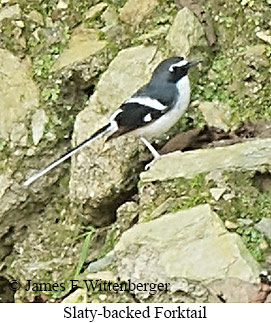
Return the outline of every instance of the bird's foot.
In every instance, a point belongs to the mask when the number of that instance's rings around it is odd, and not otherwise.
[[[148,140],[143,137],[140,138],[141,140],[146,146],[149,150],[153,156],[154,158],[150,163],[145,166],[145,170],[148,170],[151,166],[152,164],[156,162],[156,160],[160,159],[161,157],[161,156],[156,150],[148,141]]]

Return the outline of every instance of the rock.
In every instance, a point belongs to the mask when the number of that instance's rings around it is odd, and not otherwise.
[[[68,7],[69,0],[59,0],[57,5],[57,9],[67,9]]]
[[[186,210],[166,215],[146,223],[140,223],[124,233],[115,248],[117,270],[120,279],[126,281],[130,279],[134,282],[166,282],[175,284],[181,280],[195,281],[205,286],[217,281],[221,281],[220,287],[222,292],[226,289],[222,282],[226,279],[237,279],[252,284],[257,282],[259,273],[258,265],[245,247],[240,237],[234,233],[228,233],[218,215],[210,210],[210,206],[206,204]],[[137,296],[142,299],[150,296],[139,292]],[[205,289],[200,289],[203,294]],[[175,287],[172,292],[176,291]]]
[[[43,17],[41,13],[35,10],[33,10],[29,13],[28,18],[37,24],[42,26],[44,24],[43,19]]]
[[[0,241],[2,238],[2,245],[13,245],[14,242],[10,243],[12,235],[6,235],[9,231],[11,227],[20,228],[20,221],[23,221],[24,217],[23,212],[14,211],[20,204],[25,202],[27,198],[27,194],[22,188],[21,184],[19,182],[21,178],[21,174],[14,176],[14,172],[18,166],[18,162],[13,162],[19,154],[20,161],[21,159],[22,149],[18,149],[13,152],[12,158],[6,158],[5,162],[1,161],[1,165],[2,169],[0,177]],[[3,247],[1,251],[0,260],[2,259],[10,253],[9,247],[7,248]],[[13,148],[20,143],[16,142],[13,147],[11,142],[10,146]],[[6,252],[7,249],[7,253],[1,258],[2,254]],[[18,228],[18,232],[20,232]]]
[[[109,281],[116,282],[117,280],[116,276],[110,271],[99,271],[101,272],[91,273],[86,275],[86,278],[90,280],[98,280]]]
[[[99,139],[78,153],[72,160],[72,164],[70,184],[70,195],[73,201],[83,203],[85,212],[90,219],[90,214],[95,215],[95,220],[101,223],[104,221],[111,221],[110,217],[114,218],[114,207],[121,205],[127,194],[137,182],[137,175],[142,166],[138,160],[138,149],[139,143],[138,139],[127,136],[123,136],[104,144],[103,139]],[[111,114],[117,109],[120,104],[137,90],[141,86],[148,81],[153,69],[161,61],[161,56],[157,51],[155,47],[146,47],[140,46],[121,51],[111,63],[106,71],[102,76],[96,87],[96,91],[90,99],[88,108],[82,111],[77,117],[74,128],[74,142],[77,144],[83,141],[95,131],[106,124]],[[101,212],[96,209],[102,207]]]
[[[15,23],[15,25],[21,29],[25,27],[25,26],[24,22],[20,20],[16,20]]]
[[[31,72],[28,65],[21,61],[8,51],[4,49],[0,49],[0,87],[1,107],[0,130],[0,137],[7,139],[15,122],[23,120],[29,111],[38,107],[39,103],[39,91],[37,86],[31,78]]]
[[[108,298],[106,294],[101,294],[97,297],[99,297],[99,301],[100,299],[102,302],[106,302],[104,301]]]
[[[102,13],[101,18],[103,21],[105,26],[102,28],[102,32],[104,32],[109,40],[115,42],[116,38],[116,36],[118,40],[120,40],[119,35],[123,35],[125,34],[123,25],[119,23],[119,17],[116,9],[111,6],[110,6]]]
[[[271,37],[270,30],[266,30],[268,31],[260,31],[256,33],[256,36],[265,42],[268,42],[266,43],[271,44]]]
[[[70,295],[63,299],[62,303],[87,303],[87,290],[83,288],[78,288],[78,289],[71,293]]]
[[[185,152],[174,152],[167,155],[164,155],[152,165],[150,169],[146,172],[141,173],[141,178],[143,182],[147,182],[159,180],[160,181],[181,177],[188,178],[193,178],[196,174],[218,170],[221,171],[235,171],[266,170],[266,167],[271,166],[271,139],[256,139],[253,140],[229,146],[212,148],[210,149],[203,149]]]
[[[17,4],[13,5],[4,7],[0,10],[0,22],[4,20],[5,19],[19,19],[21,16],[21,10],[19,4]]]
[[[71,65],[75,63],[81,62],[90,57],[96,54],[106,47],[107,42],[98,40],[98,33],[94,30],[89,29],[85,29],[81,27],[77,27],[73,32],[69,44],[68,48],[64,50],[55,63],[52,68],[52,71],[56,71],[61,69],[64,67]]]
[[[121,232],[122,232],[130,228],[137,220],[139,211],[139,207],[137,203],[133,201],[129,201],[121,205],[117,210],[117,216],[116,214],[117,220],[117,224]]]
[[[120,24],[119,23],[118,18],[118,14],[116,10],[112,7],[110,6],[104,11],[101,17],[103,21],[104,21],[106,26],[105,28]]]
[[[174,201],[175,199],[170,197],[167,199],[156,208],[155,209],[148,217],[150,218],[148,219],[153,219],[157,218],[166,213],[167,213],[167,211],[170,206]],[[144,213],[142,212],[141,212],[140,221],[142,217],[143,218]]]
[[[90,263],[88,267],[88,271],[92,273],[95,273],[102,270],[106,267],[110,265],[114,261],[115,257],[114,251],[110,251],[102,258],[101,258],[94,262]]]
[[[91,7],[89,10],[84,13],[84,18],[87,19],[92,19],[97,15],[103,11],[108,5],[108,4],[101,2],[96,5]]]
[[[22,123],[16,123],[18,124],[14,124],[13,128],[12,128],[10,136],[11,146],[19,145],[22,146],[27,146],[27,142],[28,134],[26,126]]]
[[[2,198],[5,192],[8,188],[10,185],[11,181],[10,177],[6,174],[1,174],[0,177],[0,199]]]
[[[259,249],[264,251],[268,249],[269,247],[269,245],[266,240],[262,240],[259,244]]]
[[[223,195],[223,199],[226,201],[228,201],[232,200],[235,196],[235,194],[233,193],[228,193]]]
[[[120,19],[125,22],[129,24],[135,26],[139,26],[140,22],[147,18],[152,12],[157,5],[159,4],[157,0],[128,0],[120,11]]]
[[[219,200],[221,196],[225,193],[226,189],[227,188],[212,188],[211,187],[210,192],[213,198],[217,201]]]
[[[235,278],[228,278],[222,281],[221,280],[215,281],[209,284],[208,283],[208,288],[215,294],[220,296],[225,302],[230,303],[248,303],[251,299],[253,295],[257,292],[258,288],[258,284],[252,284],[252,283]]]
[[[226,220],[225,223],[225,227],[230,230],[233,229],[237,229],[238,228],[238,224],[228,220]]]
[[[175,0],[175,4],[178,9],[182,9],[185,7],[192,11],[195,16],[196,16],[203,27],[205,31],[206,37],[210,46],[214,46],[216,42],[216,35],[213,24],[212,18],[200,3],[201,2],[190,0]]]
[[[264,234],[267,238],[271,240],[271,218],[262,218],[255,226],[256,229],[260,232]]]
[[[268,68],[269,66],[269,61],[266,55],[266,45],[262,44],[256,44],[258,45],[251,46],[247,48],[245,53],[244,55],[244,59],[246,63],[247,66],[252,66],[256,69],[258,70],[261,68]]]
[[[244,226],[249,226],[253,224],[253,221],[250,219],[242,218],[238,218],[237,221],[239,224],[239,225]]]
[[[37,145],[43,136],[44,132],[45,125],[48,121],[48,117],[46,115],[45,111],[42,109],[38,109],[34,114],[32,117],[32,121],[31,125],[32,129],[32,138],[35,146],[36,145]]]
[[[152,41],[154,38],[159,37],[160,37],[165,34],[166,35],[169,29],[169,25],[163,25],[158,28],[154,29],[149,32],[138,37],[138,40],[143,41]]]
[[[205,37],[205,33],[203,28],[198,20],[195,15],[186,7],[179,11],[172,25],[166,38],[173,52],[181,56],[187,57],[193,52],[195,48],[207,46],[207,42]]]
[[[266,173],[262,174],[258,173],[260,174],[255,174],[255,186],[258,188],[261,193],[271,193],[271,175],[270,173]]]
[[[2,275],[1,277],[0,275],[0,295],[1,303],[14,303],[14,295],[16,291],[14,291],[10,288],[11,284],[11,280],[12,281],[10,277]]]
[[[224,104],[221,103],[217,101],[212,101],[214,102],[201,102],[198,107],[201,112],[202,112],[205,119],[208,125],[212,127],[216,127],[225,131],[226,133],[229,129],[230,115],[230,108]]]

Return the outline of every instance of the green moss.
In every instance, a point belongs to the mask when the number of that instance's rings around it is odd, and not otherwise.
[[[257,7],[254,1],[249,0],[231,1],[226,1],[221,11],[221,4],[214,0],[209,0],[205,7],[210,13],[211,17],[214,17],[214,27],[218,36],[217,41],[218,50],[206,74],[201,77],[199,82],[199,86],[196,90],[195,98],[209,101],[218,100],[228,105],[231,111],[231,125],[233,126],[243,121],[259,119],[263,118],[270,119],[270,105],[271,89],[268,83],[270,77],[267,66],[270,64],[270,50],[269,45],[266,45],[266,52],[254,57],[250,53],[250,49],[255,45],[264,43],[256,37],[256,30],[265,30],[265,21],[270,21],[271,17],[270,9],[265,0],[257,1]],[[234,22],[238,19],[238,25]],[[266,61],[262,65],[260,61]]]
[[[262,234],[260,233],[252,227],[240,227],[235,231],[240,235],[241,235],[243,241],[248,249],[256,261],[260,262],[265,260],[264,254],[264,251],[260,249],[261,244],[266,241]]]
[[[254,172],[242,173],[233,172],[235,173],[225,173],[224,177],[226,181],[228,189],[235,196],[228,201],[221,200],[218,204],[219,206],[219,214],[223,220],[228,220],[233,221],[239,218],[244,218],[252,220],[254,223],[258,222],[261,218],[266,217],[271,217],[271,195],[269,192],[261,193],[254,185]]]
[[[170,198],[172,198],[169,203],[166,204],[166,208],[160,215],[167,213],[174,212],[196,206],[205,203],[210,199],[210,195],[208,191],[208,184],[205,183],[205,174],[199,174],[191,180],[181,178],[162,182],[152,186],[148,184],[143,184],[141,191],[141,195],[142,197],[141,202],[140,221],[145,222],[153,219],[152,214],[155,209]]]
[[[221,199],[214,204],[213,201],[213,206],[223,221],[227,220],[237,224],[237,228],[230,230],[240,234],[246,246],[251,252],[254,257],[257,261],[264,261],[264,250],[261,249],[261,246],[264,241],[267,243],[267,239],[255,229],[254,225],[264,217],[271,218],[271,196],[270,192],[266,192],[262,193],[254,184],[254,172],[250,172],[246,173],[225,173],[224,176],[228,191],[232,193],[234,197],[227,201]]]

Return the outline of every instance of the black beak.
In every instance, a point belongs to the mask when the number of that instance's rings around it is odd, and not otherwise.
[[[204,61],[201,59],[198,60],[189,61],[188,63],[187,66],[189,68],[198,64]]]

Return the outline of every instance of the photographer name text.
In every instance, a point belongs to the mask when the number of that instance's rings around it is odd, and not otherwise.
[[[30,280],[27,280],[24,287],[25,291],[53,292],[64,291],[72,289],[80,288],[84,288],[88,291],[105,292],[103,291],[116,293],[123,292],[149,292],[150,295],[154,295],[158,292],[165,291],[169,290],[170,283],[154,283],[150,282],[148,283],[144,282],[144,283],[139,282],[133,283],[130,279],[126,282],[120,282],[104,281],[100,279],[93,280],[91,279],[85,279],[80,281],[78,280],[71,280],[67,283],[61,282],[47,283],[49,282],[38,282]]]

